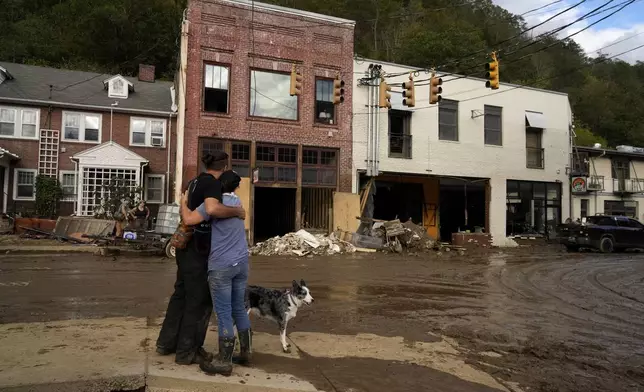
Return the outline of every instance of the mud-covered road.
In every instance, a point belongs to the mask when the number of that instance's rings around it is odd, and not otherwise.
[[[364,333],[385,337],[402,336],[407,344],[438,341],[441,336],[453,338],[461,348],[458,353],[469,365],[484,371],[511,390],[514,385],[529,391],[644,391],[644,254],[601,255],[595,254],[568,254],[552,248],[534,248],[463,256],[447,253],[440,256],[359,255],[324,258],[253,258],[251,283],[272,287],[287,287],[292,279],[305,279],[316,300],[314,307],[303,309],[289,325],[289,332],[313,332],[342,336]],[[4,256],[0,257],[0,322],[5,323],[131,316],[156,318],[162,315],[174,280],[175,265],[166,259],[101,258],[89,256]],[[436,371],[395,358],[375,359],[362,356],[311,357],[301,361],[258,354],[255,365],[268,371],[289,373],[309,381],[321,389],[341,391],[489,391],[494,389],[465,381],[446,372]],[[272,324],[253,320],[258,331],[276,333]]]

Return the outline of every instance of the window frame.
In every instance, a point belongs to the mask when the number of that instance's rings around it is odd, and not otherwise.
[[[201,109],[203,113],[210,115],[231,115],[231,96],[232,68],[232,64],[226,63],[222,63],[210,61],[204,61],[202,71],[202,98]],[[210,111],[206,110],[206,72],[207,66],[216,66],[228,69],[227,94],[227,102],[226,112],[222,112]]]
[[[273,180],[267,180],[258,178],[258,184],[275,184],[273,183],[287,184],[290,186],[296,186],[297,180],[297,171],[299,170],[298,159],[298,145],[267,143],[262,143],[258,142],[255,146],[255,169],[260,169],[264,167],[273,168]],[[279,149],[282,148],[295,149],[295,162],[279,162]],[[273,161],[264,161],[259,159],[257,151],[259,147],[270,147],[274,148],[274,157]],[[295,169],[295,179],[291,181],[283,180],[279,180],[279,168]]]
[[[503,147],[503,108],[498,106],[488,105],[484,105],[484,145],[489,146],[494,146]],[[494,112],[498,110],[499,122],[499,127],[498,131],[486,127],[486,120],[488,115],[492,116],[496,116],[498,114]],[[499,136],[499,143],[488,143],[487,138],[488,132],[498,132]]]
[[[327,77],[316,76],[314,82],[314,93],[313,97],[314,105],[313,111],[314,119],[314,124],[319,125],[337,127],[338,125],[337,105],[333,104],[333,99],[334,83],[335,79]],[[330,102],[333,108],[333,114],[331,119],[332,123],[321,121],[318,117],[317,102],[318,104],[317,95],[317,85],[318,81],[323,81],[331,83],[331,100]]]
[[[14,168],[13,177],[13,200],[18,201],[35,201],[36,197],[36,178],[38,175],[38,169],[18,168]],[[33,197],[18,197],[18,186],[19,172],[26,172],[34,174],[33,191]]]
[[[162,174],[149,173],[144,175],[144,194],[146,203],[151,204],[165,204],[165,176],[166,175]],[[148,193],[149,189],[148,187],[150,178],[161,178],[161,200],[150,200]]]
[[[101,144],[102,138],[102,114],[100,113],[85,112],[73,111],[63,111],[62,115],[61,124],[61,141],[70,143],[93,144]],[[81,116],[81,121],[79,124],[79,139],[70,139],[66,137],[66,133],[65,129],[66,119],[68,115],[77,115]],[[98,117],[98,141],[89,141],[85,140],[86,122],[86,116],[91,116]]]
[[[587,218],[590,204],[590,199],[584,198],[582,199],[580,199],[580,218]]]
[[[129,146],[133,147],[152,148],[158,148],[162,149],[166,147],[166,142],[167,120],[165,119],[150,117],[144,117],[130,116],[129,133]],[[133,130],[133,121],[146,121],[145,132],[145,144],[134,143],[133,138],[134,131]],[[163,123],[162,144],[159,146],[152,145],[152,139],[151,124],[155,121]]]
[[[443,141],[459,142],[459,101],[455,100],[443,99],[438,103],[438,139]],[[456,122],[455,126],[451,124],[441,123],[441,110],[453,111],[455,115]],[[454,126],[455,134],[454,133],[455,138],[445,138],[441,137],[441,125],[446,126],[450,128]]]
[[[14,111],[14,135],[4,135],[0,134],[0,138],[12,139],[29,140],[40,140],[40,116],[41,112],[40,108],[35,108],[19,106],[0,105],[0,109],[6,109]],[[30,111],[35,112],[36,117],[35,130],[35,135],[32,137],[28,137],[22,136],[23,122],[23,111]],[[20,136],[16,136],[16,131],[20,132]]]
[[[413,150],[412,127],[412,119],[413,111],[397,110],[388,110],[388,132],[387,136],[388,152],[388,158],[409,159],[413,159]],[[392,125],[391,116],[402,117],[403,123],[403,132],[400,134],[392,134]],[[391,142],[392,135],[399,137],[402,137],[402,152],[392,152],[391,146],[392,140]],[[408,145],[406,150],[405,146],[406,142]]]
[[[338,187],[339,181],[339,174],[338,172],[340,156],[340,149],[327,148],[323,147],[313,147],[303,146],[302,151],[302,178],[301,187],[329,188],[334,189]],[[322,171],[334,171],[335,180],[334,184],[326,184],[321,181]],[[335,165],[326,165],[322,163],[322,152],[331,152],[335,154]],[[316,182],[314,183],[304,181],[304,169],[316,169]],[[305,163],[304,159],[305,151],[314,151],[316,154],[316,164]]]
[[[109,82],[108,93],[108,97],[110,98],[127,99],[129,92],[129,86],[128,81],[121,77],[114,77]],[[123,88],[121,93],[117,92],[114,86],[115,81],[119,81],[123,84]]]
[[[78,173],[73,170],[60,170],[58,176],[60,186],[63,191],[63,195],[61,197],[60,202],[76,202],[78,197]],[[64,189],[65,187],[63,183],[63,177],[66,175],[74,175],[74,191],[73,198],[65,197],[64,194]]]
[[[249,118],[256,119],[260,119],[272,121],[283,121],[291,123],[298,123],[300,120],[300,96],[295,96],[297,101],[295,106],[296,112],[296,118],[292,119],[273,117],[262,116],[250,113],[252,109],[251,96],[252,98],[253,73],[254,71],[259,72],[277,74],[285,75],[290,77],[290,72],[275,70],[271,70],[260,68],[249,68],[249,72],[248,75],[249,79],[248,100],[248,109],[247,114]],[[286,106],[285,104],[279,103],[281,105]],[[259,91],[258,94],[263,95]],[[292,108],[287,106],[288,108]]]
[[[631,179],[631,160],[627,158],[613,157],[611,160],[611,175],[612,179],[623,180],[627,180]],[[626,169],[626,177],[620,179],[617,174],[617,170],[619,165],[622,165],[621,169]]]
[[[525,134],[526,140],[526,168],[533,169],[538,169],[545,170],[545,150],[543,147],[543,128],[539,128],[526,126]],[[535,151],[539,153],[539,163],[532,165],[530,163],[530,151]],[[529,140],[528,134],[536,135],[538,143],[537,146],[529,146],[528,140]]]

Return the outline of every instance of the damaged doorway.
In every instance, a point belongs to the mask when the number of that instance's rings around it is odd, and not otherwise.
[[[423,224],[423,209],[425,201],[424,197],[422,184],[418,183],[392,182],[384,181],[375,181],[376,193],[374,199],[374,218],[381,220],[391,220],[398,219],[402,222],[406,222],[410,219],[417,224]]]
[[[451,242],[452,234],[461,231],[466,231],[475,232],[477,229],[484,230],[486,221],[486,196],[485,189],[487,180],[483,179],[464,179],[440,178],[440,200],[439,205],[440,227],[440,237],[442,241]]]
[[[254,241],[257,243],[278,235],[281,236],[287,233],[294,231],[295,227],[296,195],[296,188],[264,187],[256,187],[254,199]]]

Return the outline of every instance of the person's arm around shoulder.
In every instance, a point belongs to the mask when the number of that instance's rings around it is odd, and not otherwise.
[[[212,186],[209,186],[205,194],[205,207],[208,215],[217,218],[226,218],[237,217],[244,220],[246,215],[245,211],[243,207],[228,207],[222,204],[221,200],[223,199],[220,181],[213,181]]]
[[[204,204],[202,203],[198,208],[193,211],[188,208],[187,201],[187,192],[182,195],[180,207],[180,212],[181,218],[184,224],[190,226],[196,225],[209,218],[208,214],[206,213]]]

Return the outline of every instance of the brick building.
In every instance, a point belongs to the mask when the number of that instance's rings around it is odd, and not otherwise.
[[[59,206],[60,215],[75,213],[79,215],[91,215],[100,201],[100,181],[117,176],[126,180],[131,187],[144,186],[144,198],[149,202],[153,215],[157,206],[170,199],[175,153],[169,150],[176,138],[173,83],[154,80],[154,67],[142,66],[138,78],[125,77],[0,62],[0,188],[0,207],[3,212],[33,213],[35,194],[35,176],[40,175],[56,176],[61,184],[65,195]]]
[[[353,37],[354,21],[244,0],[189,1],[186,67],[185,108],[185,129],[183,133],[183,156],[176,156],[181,168],[177,172],[184,184],[201,170],[200,157],[207,151],[222,149],[229,153],[231,167],[244,177],[251,177],[249,217],[252,238],[258,240],[302,228],[329,229],[334,190],[351,192],[352,140],[351,128],[352,116]],[[289,96],[290,72],[294,64],[303,76],[301,96]],[[346,82],[343,104],[333,105],[333,79],[337,77]]]

